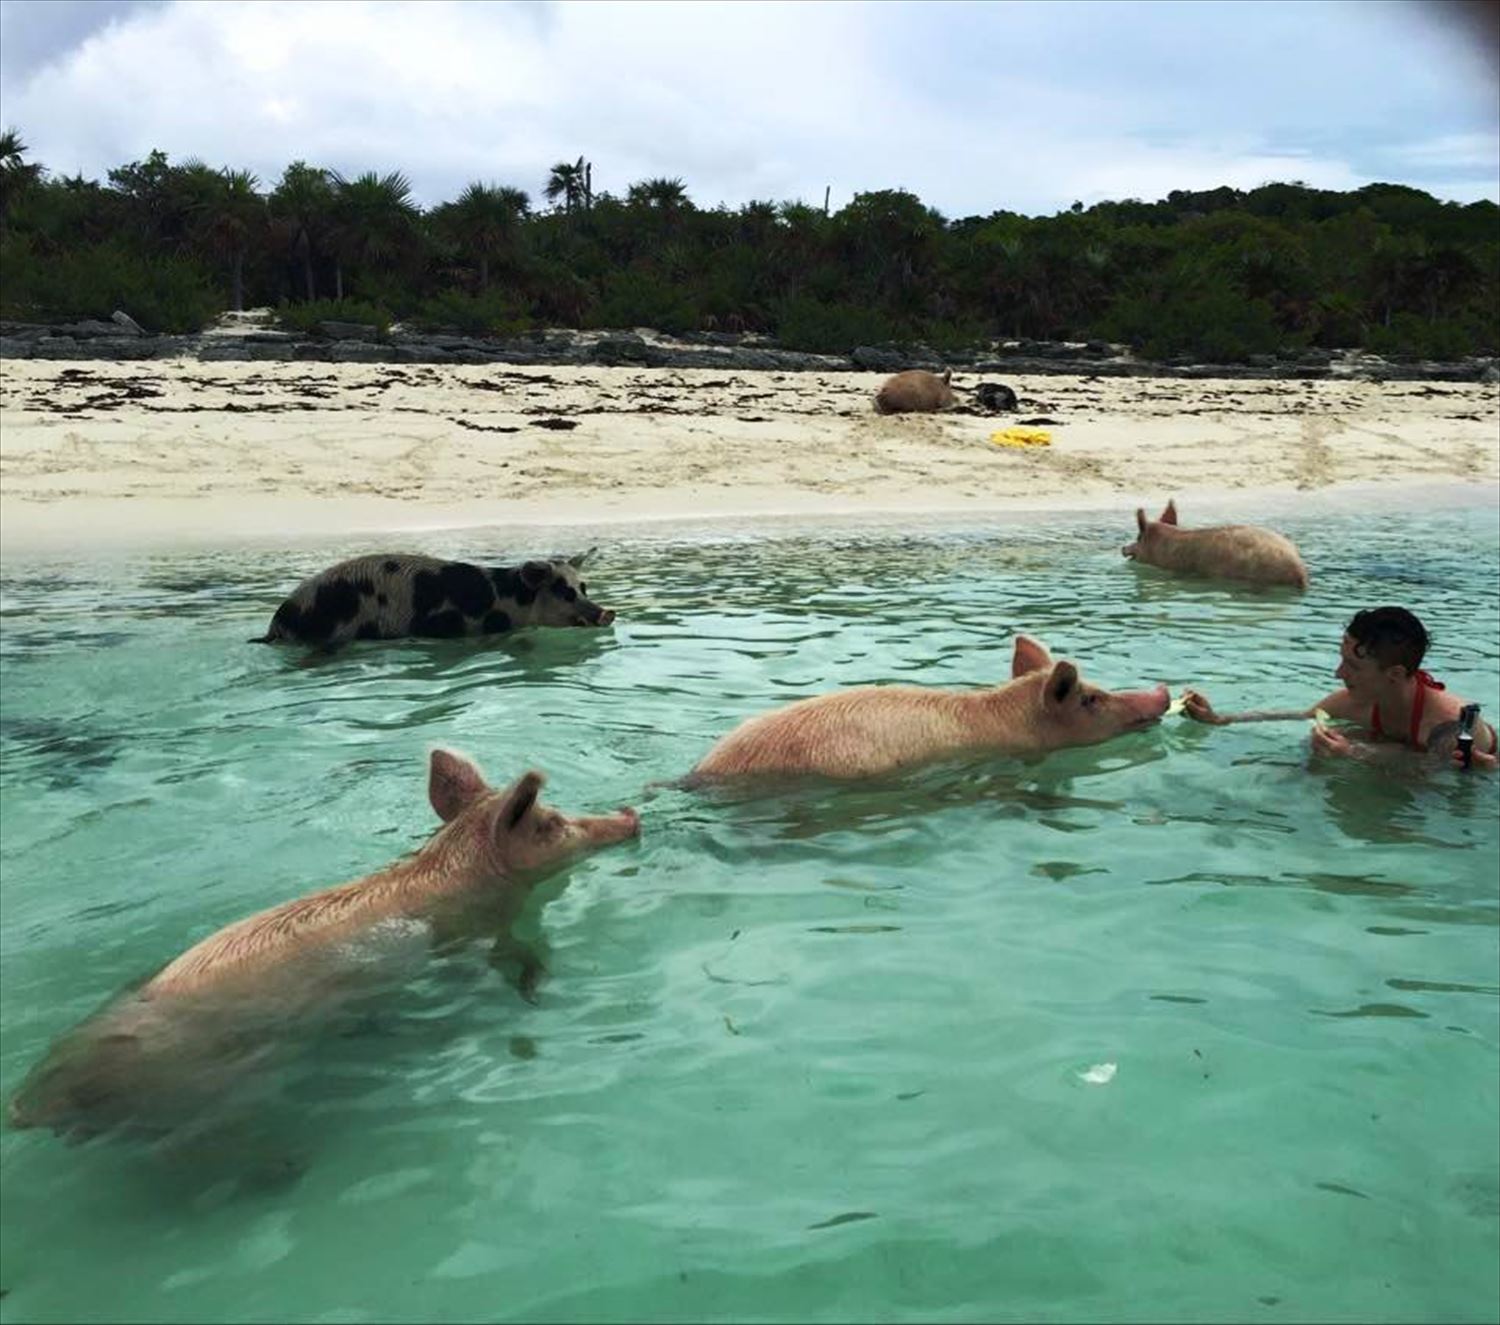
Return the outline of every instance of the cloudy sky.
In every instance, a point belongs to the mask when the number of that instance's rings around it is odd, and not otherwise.
[[[1005,208],[1035,214],[1114,197],[1161,198],[1167,191],[1292,179],[1339,190],[1378,180],[1408,183],[1453,200],[1500,199],[1500,77],[1493,51],[1461,17],[1483,9],[1446,0],[1167,0],[815,3],[439,0],[0,0],[0,116],[52,172],[96,177],[159,146],[171,157],[249,169],[268,185],[297,157],[347,173],[402,170],[425,206],[454,197],[472,179],[521,186],[537,202],[550,165],[583,155],[593,162],[596,193],[654,176],[679,176],[698,205],[794,199],[841,207],[855,192],[902,186],[952,218]]]

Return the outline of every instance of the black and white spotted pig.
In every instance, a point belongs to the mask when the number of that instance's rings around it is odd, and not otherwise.
[[[606,627],[616,614],[591,602],[580,573],[591,551],[569,559],[531,560],[513,568],[483,568],[467,563],[409,554],[375,554],[344,561],[305,580],[277,609],[266,635],[251,642],[290,641],[333,647],[351,640],[412,637],[449,638],[502,633],[528,625]]]

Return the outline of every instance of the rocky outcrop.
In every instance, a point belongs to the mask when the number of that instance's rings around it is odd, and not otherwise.
[[[891,373],[913,368],[969,374],[1397,381],[1494,381],[1500,378],[1500,362],[1493,358],[1470,358],[1453,362],[1389,359],[1356,351],[1307,350],[1292,354],[1252,356],[1247,362],[1225,365],[1186,360],[1152,361],[1135,358],[1126,347],[1102,342],[1003,341],[971,352],[941,352],[922,344],[854,347],[847,355],[821,355],[786,349],[761,335],[709,332],[673,337],[646,330],[592,331],[544,330],[508,337],[485,337],[438,331],[418,332],[396,327],[383,336],[373,325],[331,321],[320,324],[318,335],[300,335],[275,328],[267,313],[227,314],[214,327],[194,335],[156,335],[142,329],[126,312],[116,311],[110,321],[91,320],[49,325],[0,322],[0,359],[126,360],[192,358],[208,361],[284,361],[345,363],[591,365],[742,370]]]

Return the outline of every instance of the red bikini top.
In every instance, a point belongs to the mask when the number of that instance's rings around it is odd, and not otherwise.
[[[1415,673],[1416,691],[1413,701],[1408,742],[1419,751],[1425,749],[1419,738],[1422,716],[1425,703],[1425,695],[1428,690],[1442,691],[1446,687],[1424,670],[1419,670]],[[1378,703],[1371,708],[1370,727],[1374,735],[1378,737],[1384,735],[1381,722]]]

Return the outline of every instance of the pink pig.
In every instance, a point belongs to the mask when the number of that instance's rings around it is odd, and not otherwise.
[[[1186,574],[1247,581],[1267,585],[1287,585],[1305,591],[1309,575],[1297,549],[1285,536],[1257,526],[1229,525],[1193,530],[1180,529],[1174,500],[1170,500],[1158,521],[1148,521],[1142,508],[1137,508],[1138,539],[1122,548],[1123,556],[1170,571]]]
[[[1110,693],[1082,681],[1072,661],[1053,661],[1045,647],[1025,635],[1016,636],[1010,683],[965,692],[918,686],[865,686],[810,698],[748,719],[716,744],[684,780],[685,787],[752,776],[812,774],[841,779],[873,777],[977,750],[1005,754],[1032,754],[1101,742],[1159,720],[1170,703],[1165,684],[1148,691]]]
[[[436,939],[491,934],[502,946],[532,884],[571,858],[639,835],[639,816],[629,808],[601,817],[569,817],[538,802],[543,774],[529,771],[508,788],[493,790],[471,762],[440,749],[430,759],[429,800],[444,824],[418,851],[370,875],[272,907],[216,931],[58,1040],[9,1101],[8,1118],[15,1127],[47,1126],[65,1134],[88,1135],[117,1126],[162,1132],[185,1120],[273,1051],[290,1023],[313,1017],[352,993],[395,948],[424,950]]]

